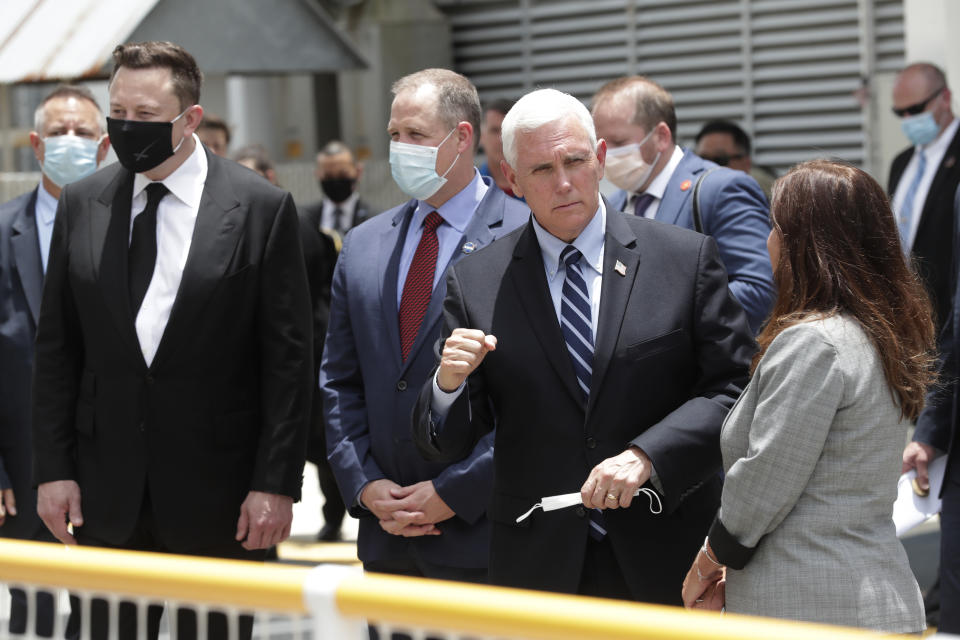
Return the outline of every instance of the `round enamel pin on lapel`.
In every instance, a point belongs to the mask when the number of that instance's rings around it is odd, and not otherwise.
[[[469,254],[475,251],[477,247],[475,243],[471,241],[464,243],[461,250],[465,254]]]

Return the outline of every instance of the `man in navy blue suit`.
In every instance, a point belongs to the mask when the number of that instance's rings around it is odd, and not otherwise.
[[[61,85],[46,96],[35,112],[34,130],[30,135],[31,145],[43,173],[37,188],[0,206],[0,390],[0,537],[56,542],[37,514],[36,495],[31,476],[30,385],[37,321],[57,202],[62,187],[94,172],[107,153],[110,143],[104,134],[102,114],[91,92],[82,86]],[[52,634],[53,599],[49,594],[38,594],[37,632],[42,635]],[[26,595],[20,590],[12,590],[11,632],[24,633],[26,621]]]
[[[447,579],[486,582],[490,531],[485,514],[492,487],[492,433],[481,438],[452,463],[428,463],[419,456],[410,436],[410,418],[418,393],[434,366],[434,347],[440,333],[442,304],[446,292],[444,276],[448,266],[528,221],[527,206],[503,193],[489,178],[482,178],[474,167],[481,108],[475,87],[464,76],[442,69],[427,69],[397,80],[388,125],[391,169],[394,179],[411,200],[352,229],[345,238],[334,274],[330,317],[320,378],[326,416],[328,457],[349,512],[359,518],[358,554],[366,570]]]
[[[745,309],[752,331],[757,332],[769,313],[774,297],[772,273],[766,242],[769,232],[768,203],[756,180],[742,172],[720,167],[676,145],[677,120],[672,95],[650,79],[640,76],[617,78],[601,87],[592,99],[592,113],[598,135],[608,144],[605,177],[621,189],[610,198],[611,205],[618,210],[695,230],[692,196],[699,179],[710,172],[702,181],[699,195],[702,232],[716,239],[722,261],[729,275],[731,292]]]

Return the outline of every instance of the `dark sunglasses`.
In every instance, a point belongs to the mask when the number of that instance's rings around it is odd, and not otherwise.
[[[893,108],[892,110],[897,117],[902,118],[907,115],[916,115],[924,111],[929,103],[937,97],[947,87],[943,86],[936,91],[926,99],[921,102],[911,105],[901,109]]]
[[[718,165],[724,167],[728,166],[731,160],[737,160],[745,158],[745,154],[735,154],[730,156],[724,155],[719,155],[714,157],[704,156],[700,156],[704,159],[713,162]]]

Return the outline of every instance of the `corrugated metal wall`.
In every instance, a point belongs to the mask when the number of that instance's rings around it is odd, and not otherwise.
[[[878,72],[895,70],[903,64],[903,0],[512,0],[435,0],[451,20],[456,69],[471,78],[484,98],[516,97],[536,87],[552,86],[587,100],[602,83],[620,75],[638,73],[652,77],[672,92],[677,102],[680,144],[689,144],[706,119],[725,118],[739,122],[755,139],[755,161],[781,170],[801,160],[830,154],[863,165],[870,158],[869,115],[856,96],[864,78]]]

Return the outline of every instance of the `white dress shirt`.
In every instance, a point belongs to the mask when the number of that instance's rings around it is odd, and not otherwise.
[[[352,228],[359,197],[359,193],[354,191],[348,198],[341,203],[335,203],[324,195],[322,202],[322,206],[320,226],[324,229],[328,229],[337,230],[335,210],[339,208],[342,211],[344,232]]]
[[[892,204],[895,215],[899,218],[903,207],[906,194],[916,175],[918,168],[920,151],[924,154],[926,162],[925,170],[916,193],[910,223],[909,238],[905,250],[910,250],[915,240],[918,227],[920,222],[921,214],[934,178],[950,144],[957,132],[960,121],[955,117],[937,139],[925,146],[915,146],[914,151],[899,181],[895,191]]]
[[[663,169],[650,183],[644,192],[655,197],[644,212],[644,217],[649,218],[655,218],[670,179],[682,160],[684,155],[683,149],[675,145],[673,152],[670,159]],[[639,194],[631,194],[626,212],[632,215],[634,214],[634,203]]]
[[[37,230],[43,271],[45,275],[47,267],[52,234],[58,201],[47,191],[40,182],[35,209],[35,222]]]
[[[157,259],[151,280],[135,321],[136,332],[146,364],[151,365],[164,332],[178,291],[189,252],[208,169],[207,160],[202,144],[194,133],[195,150],[170,176],[161,181],[170,192],[160,201],[157,213]],[[136,174],[134,180],[130,234],[132,238],[133,220],[145,209],[147,201],[146,188],[152,181],[142,174]]]

